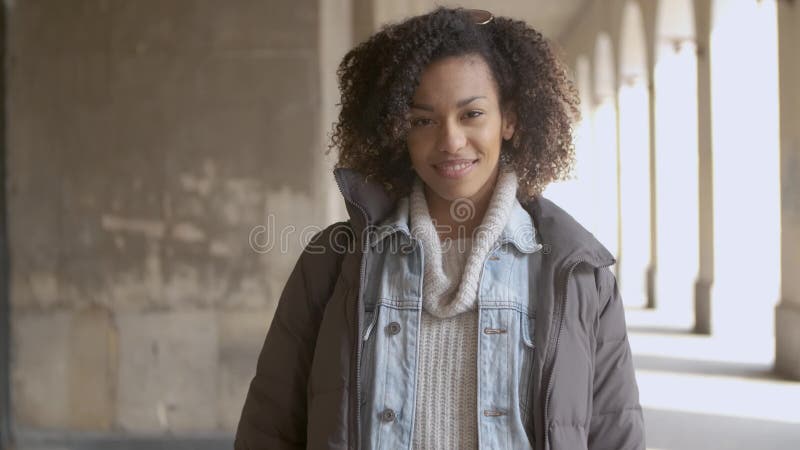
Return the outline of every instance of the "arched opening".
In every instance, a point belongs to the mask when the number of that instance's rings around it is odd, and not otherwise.
[[[694,322],[694,288],[699,268],[698,129],[697,96],[697,63],[694,18],[691,0],[660,1],[657,12],[655,84],[654,105],[655,109],[656,175],[656,226],[655,291],[658,311],[672,325],[688,329]]]
[[[627,306],[645,306],[647,299],[646,271],[651,258],[650,245],[650,154],[649,104],[647,64],[644,29],[641,12],[637,2],[631,0],[625,5],[620,42],[620,85],[619,89],[620,163],[620,216],[621,240],[618,271],[623,300]]]
[[[617,118],[614,64],[611,39],[606,33],[600,33],[596,41],[594,63],[594,75],[593,150],[585,159],[591,170],[591,195],[587,198],[589,211],[587,211],[593,219],[588,222],[592,224],[592,230],[597,237],[616,257],[619,253],[618,224],[618,161]]]
[[[780,271],[780,188],[777,29],[776,1],[714,1],[711,38],[711,77],[714,208],[714,285],[712,289],[712,332],[727,339],[737,339],[737,349],[744,357],[751,356],[763,362],[771,360],[774,341],[774,308],[779,295]]]

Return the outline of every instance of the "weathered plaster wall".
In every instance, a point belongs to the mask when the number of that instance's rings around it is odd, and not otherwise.
[[[208,0],[28,0],[7,1],[9,25],[8,102],[8,189],[12,275],[12,396],[14,420],[19,428],[146,432],[212,430],[234,430],[275,303],[302,245],[298,235],[305,225],[324,225],[326,209],[319,207],[319,162],[321,157],[318,2],[311,0],[271,2],[239,0],[224,3]],[[258,243],[279,237],[274,231],[289,224],[297,227],[285,250],[255,251],[250,242],[251,231],[261,224],[269,227]]]

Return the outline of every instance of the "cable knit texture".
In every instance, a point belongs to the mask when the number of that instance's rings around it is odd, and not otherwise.
[[[421,320],[413,442],[413,449],[478,449],[477,414],[477,353],[478,331],[477,288],[483,262],[506,224],[516,196],[517,178],[512,170],[501,170],[486,212],[477,233],[457,240],[446,240],[443,246],[431,220],[421,179],[417,178],[410,194],[410,223],[412,231],[422,244],[425,260],[423,283],[423,308]]]

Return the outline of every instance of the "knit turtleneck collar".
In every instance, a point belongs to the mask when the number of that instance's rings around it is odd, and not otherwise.
[[[460,278],[451,279],[444,270],[442,258],[442,243],[432,221],[424,193],[424,185],[419,176],[415,179],[409,199],[411,233],[421,241],[425,259],[423,285],[423,309],[436,317],[443,318],[451,317],[476,308],[477,290],[482,265],[489,251],[497,240],[506,224],[516,198],[518,179],[513,169],[502,165],[487,209],[481,223],[472,235],[472,245]],[[458,206],[453,214],[458,215]]]

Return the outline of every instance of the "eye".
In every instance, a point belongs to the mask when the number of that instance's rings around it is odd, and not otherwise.
[[[414,119],[410,119],[410,125],[413,127],[418,127],[427,126],[431,124],[433,120],[426,118],[418,118]]]
[[[468,112],[467,111],[466,116],[469,118],[476,118],[484,114],[482,113],[484,112],[477,110],[473,110]]]

